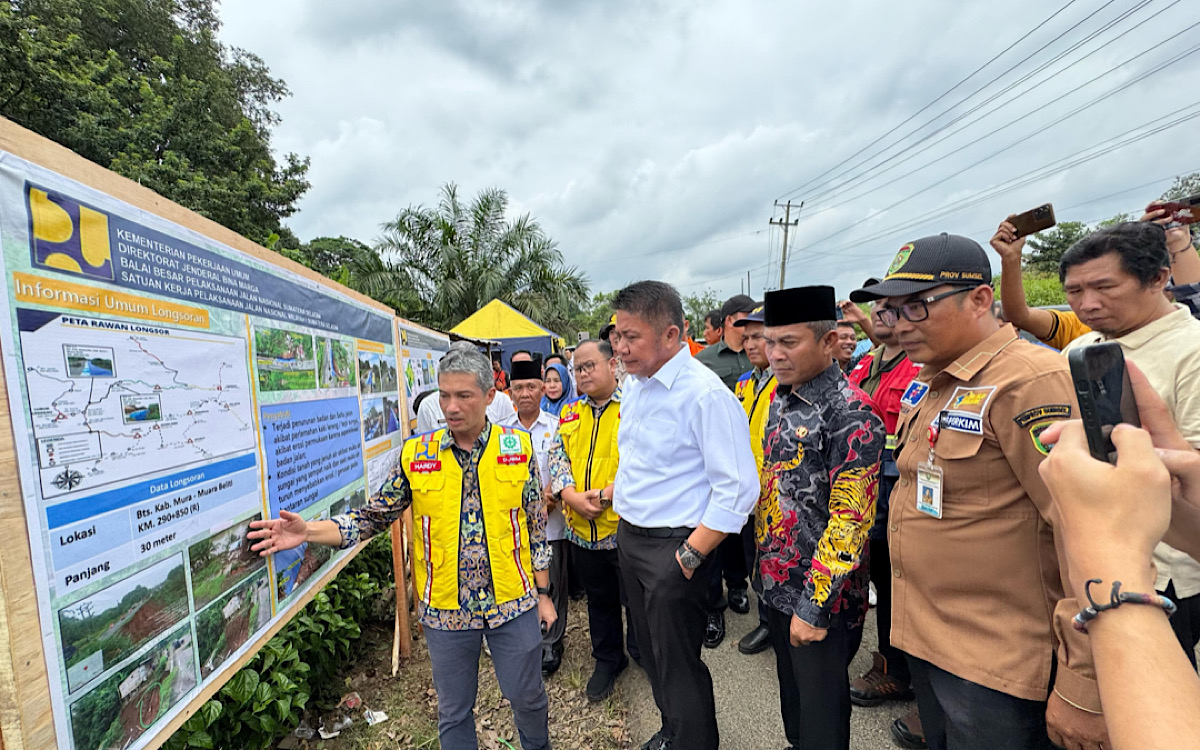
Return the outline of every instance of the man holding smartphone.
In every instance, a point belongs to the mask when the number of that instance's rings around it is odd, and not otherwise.
[[[1095,232],[1069,248],[1060,261],[1060,275],[1070,306],[1093,331],[1075,340],[1064,351],[1064,355],[1082,346],[1110,340],[1119,344],[1126,358],[1137,365],[1163,400],[1183,437],[1195,447],[1200,448],[1200,324],[1183,305],[1171,302],[1164,296],[1172,261],[1167,231],[1154,222],[1126,222]],[[1179,604],[1170,622],[1192,665],[1196,666],[1195,649],[1200,639],[1200,562],[1165,544],[1159,544],[1153,555],[1158,572],[1156,590]]]
[[[943,234],[918,240],[902,247],[881,283],[851,293],[853,302],[884,300],[877,314],[890,324],[909,358],[924,365],[901,399],[894,458],[901,477],[890,499],[888,530],[894,602],[891,642],[907,655],[927,744],[934,750],[1005,750],[1050,749],[1053,744],[1097,750],[1107,740],[1085,636],[1072,629],[1070,619],[1080,607],[1067,600],[1055,545],[1050,496],[1037,471],[1046,451],[1037,436],[1047,425],[1073,415],[1073,387],[1065,361],[1050,350],[1021,340],[1013,327],[994,318],[990,263],[981,246],[968,238]],[[1059,643],[1057,670],[1053,645]]]

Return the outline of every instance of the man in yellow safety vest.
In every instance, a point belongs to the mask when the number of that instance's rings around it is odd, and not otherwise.
[[[439,363],[439,397],[447,426],[407,440],[392,476],[364,507],[327,520],[309,521],[283,510],[280,518],[251,523],[255,550],[265,555],[311,543],[348,548],[384,530],[411,505],[414,522],[413,588],[428,647],[438,699],[440,746],[445,750],[474,750],[478,747],[473,714],[478,682],[478,662],[485,632],[502,694],[511,702],[522,748],[544,750],[550,748],[547,718],[548,701],[541,677],[542,627],[549,627],[557,619],[549,583],[550,548],[546,539],[546,510],[532,440],[525,430],[492,425],[485,414],[495,392],[490,361],[477,351],[452,350]]]
[[[550,457],[551,489],[562,498],[567,523],[566,538],[573,544],[570,565],[578,569],[587,594],[590,634],[596,666],[585,690],[589,701],[601,701],[612,692],[617,676],[628,666],[622,635],[622,594],[617,556],[616,533],[619,518],[612,508],[613,483],[618,467],[617,432],[620,416],[620,393],[616,383],[614,354],[608,341],[588,340],[578,345],[574,358],[578,386],[585,395],[564,407]],[[627,636],[629,652],[636,659],[640,658],[631,628]]]

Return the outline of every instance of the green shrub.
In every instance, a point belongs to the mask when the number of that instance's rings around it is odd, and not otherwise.
[[[392,584],[392,558],[389,537],[385,534],[371,542],[275,636],[165,743],[166,750],[184,750],[188,748],[269,748],[298,724],[310,700],[334,698],[341,683],[336,676],[351,660],[362,631],[360,624],[370,616],[372,601]]]

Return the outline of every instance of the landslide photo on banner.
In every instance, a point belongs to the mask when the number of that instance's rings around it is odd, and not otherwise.
[[[0,245],[4,276],[0,336],[31,550],[55,728],[61,750],[119,750],[144,747],[210,681],[223,679],[233,663],[327,571],[340,552],[302,548],[267,559],[252,552],[246,537],[249,522],[290,510],[313,520],[361,507],[386,476],[401,441],[404,414],[393,316],[310,278],[232,248],[0,150]]]

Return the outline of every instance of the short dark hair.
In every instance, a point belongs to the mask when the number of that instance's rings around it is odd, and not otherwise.
[[[523,354],[528,355],[533,360],[533,354],[530,350],[524,349],[518,349],[512,353],[510,359],[518,355]]]
[[[548,364],[551,359],[557,359],[565,365],[565,357],[556,353],[552,353],[547,355],[543,361],[543,364]]]
[[[591,344],[596,346],[602,356],[607,359],[613,359],[614,353],[610,341],[602,339],[588,339],[579,343],[576,347],[577,351],[585,345]]]
[[[657,326],[659,331],[664,331],[672,325],[677,326],[682,336],[684,313],[681,299],[677,290],[672,286],[663,282],[648,280],[633,283],[618,291],[612,304],[614,310],[631,313]]]
[[[830,332],[834,331],[841,321],[829,320],[827,321],[810,321],[803,324],[813,333],[814,337],[818,341]]]
[[[855,328],[855,324],[853,322],[846,320],[838,320],[835,322],[837,327],[845,327],[853,329]]]
[[[723,328],[724,319],[720,309],[713,309],[706,314],[705,319],[713,330]]]
[[[1119,223],[1092,233],[1072,245],[1062,256],[1059,266],[1060,282],[1064,282],[1067,271],[1073,267],[1109,254],[1118,254],[1122,270],[1134,277],[1144,286],[1152,284],[1163,268],[1170,268],[1170,257],[1166,242],[1166,235],[1163,226],[1154,223],[1141,221]]]

